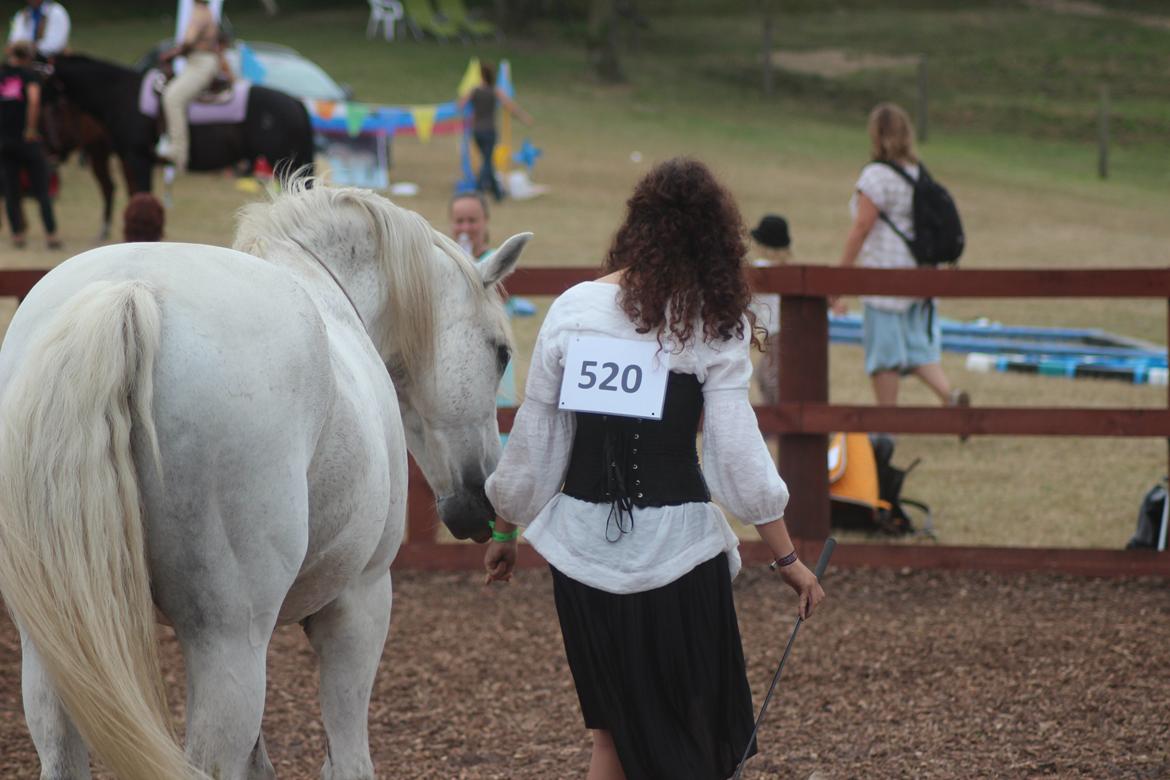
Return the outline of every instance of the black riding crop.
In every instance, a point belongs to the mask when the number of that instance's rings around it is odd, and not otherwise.
[[[778,683],[785,663],[788,658],[803,619],[798,616],[784,652],[761,707],[760,713],[755,722],[754,728],[745,748],[744,754],[734,775],[733,780],[740,780],[752,746],[755,741],[756,735],[768,707],[771,698]],[[833,551],[836,545],[836,540],[831,537],[826,540],[814,573],[819,582],[826,569]]]

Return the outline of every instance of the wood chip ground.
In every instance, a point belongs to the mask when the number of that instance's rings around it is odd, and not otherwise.
[[[802,629],[761,733],[761,755],[751,761],[744,778],[1170,778],[1170,583],[1154,580],[1109,581],[1055,577],[857,570],[831,572],[826,583],[831,601]],[[488,779],[584,778],[589,752],[559,635],[547,572],[523,572],[512,585],[485,593],[474,574],[396,573],[393,627],[370,708],[371,745],[380,778]],[[281,778],[317,778],[325,747],[316,700],[315,658],[297,626],[280,628],[270,648],[265,738]],[[752,685],[759,704],[793,624],[794,601],[776,577],[756,569],[739,576],[735,590]],[[38,764],[20,709],[18,637],[9,621],[0,619],[0,778],[35,778]],[[173,707],[181,714],[181,660],[172,634],[164,631],[162,645]]]

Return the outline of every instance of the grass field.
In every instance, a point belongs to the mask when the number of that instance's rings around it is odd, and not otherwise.
[[[512,61],[519,100],[538,120],[530,136],[544,152],[533,178],[552,189],[543,199],[503,204],[492,216],[494,238],[525,229],[537,233],[524,259],[530,265],[596,266],[617,224],[629,189],[652,162],[677,154],[694,154],[711,164],[733,191],[748,223],[770,210],[789,216],[799,262],[835,263],[848,228],[847,199],[867,150],[863,119],[870,103],[882,97],[910,100],[914,73],[903,64],[835,76],[779,71],[776,96],[765,100],[756,84],[759,19],[747,14],[657,16],[628,61],[631,84],[609,88],[589,79],[575,30],[538,26],[526,37],[477,47],[366,40],[364,8],[352,9],[297,12],[270,20],[254,12],[232,14],[239,37],[287,43],[313,58],[366,102],[403,104],[449,100],[471,55]],[[964,268],[1038,268],[1167,266],[1170,228],[1166,218],[1170,163],[1164,149],[1170,121],[1164,73],[1170,64],[1167,33],[1113,13],[1091,18],[1004,1],[988,5],[916,3],[903,11],[862,3],[809,7],[778,24],[778,49],[796,53],[847,50],[877,57],[925,53],[932,59],[932,136],[922,151],[933,172],[951,188],[962,210],[970,241]],[[1119,547],[1129,538],[1141,495],[1167,468],[1166,446],[1157,440],[977,438],[962,447],[951,437],[901,437],[896,462],[922,458],[905,491],[934,505],[940,540],[947,543]],[[1166,303],[1159,301],[963,301],[943,301],[947,317],[985,316],[1008,324],[1087,326],[1166,343]],[[1165,406],[1167,390],[1109,382],[966,373],[959,359],[947,355],[943,363],[955,382],[971,390],[977,405]],[[179,181],[167,230],[172,240],[230,244],[234,208],[250,199],[229,178],[198,176]],[[421,195],[401,202],[444,227],[446,202],[458,173],[455,140],[438,138],[425,145],[411,139],[395,142],[393,180],[418,182]],[[76,26],[73,41],[77,50],[129,63],[171,31],[172,20],[150,17]],[[59,212],[70,254],[90,246],[97,229],[97,189],[72,163],[64,170]],[[1126,86],[1115,94],[1122,145],[1114,150],[1112,179],[1099,182],[1091,133],[1098,81],[1104,73]],[[871,395],[858,348],[832,348],[832,400],[869,403]],[[20,253],[4,248],[3,266],[44,267],[64,258],[35,247]],[[521,376],[539,320],[516,321]],[[1118,14],[1150,14],[1151,5],[1112,3]],[[924,389],[906,384],[905,403],[928,403]]]

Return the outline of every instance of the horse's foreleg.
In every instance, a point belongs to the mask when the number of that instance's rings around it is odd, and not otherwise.
[[[327,756],[322,771],[322,780],[356,780],[374,777],[368,737],[368,714],[371,692],[389,628],[392,596],[390,575],[387,571],[375,580],[354,585],[333,602],[304,622],[305,631],[320,660],[320,700],[323,720],[328,742]]]
[[[22,693],[26,721],[41,763],[41,780],[83,780],[91,776],[87,748],[82,738],[52,687],[39,655],[33,646],[22,633]]]
[[[110,169],[110,157],[111,151],[107,145],[103,143],[93,145],[86,149],[92,172],[98,184],[103,200],[102,222],[99,237],[99,241],[107,241],[110,235],[112,220],[113,200],[115,188]]]

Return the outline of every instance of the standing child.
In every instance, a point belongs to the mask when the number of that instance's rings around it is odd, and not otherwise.
[[[755,373],[756,384],[766,405],[775,405],[779,400],[779,345],[777,337],[780,329],[780,295],[772,293],[766,293],[756,296],[753,302],[753,309],[766,330],[767,336],[763,357]],[[784,265],[791,262],[791,242],[788,223],[781,215],[769,214],[762,217],[758,225],[750,232],[755,244],[756,255],[752,262],[754,267],[768,267]]]
[[[676,158],[657,166],[637,185],[607,257],[602,278],[574,286],[554,302],[540,331],[529,371],[525,397],[500,464],[485,488],[499,516],[485,558],[489,581],[509,579],[517,557],[514,524],[527,525],[525,537],[550,564],[561,629],[586,728],[594,740],[588,780],[723,780],[731,775],[749,743],[754,716],[730,582],[739,569],[738,540],[713,499],[756,528],[777,558],[781,577],[799,596],[799,614],[808,616],[825,595],[815,576],[796,556],[782,517],[789,493],[766,448],[747,396],[752,369],[748,351],[756,341],[745,270],[742,220],[731,197],[701,162]],[[661,420],[561,411],[558,404],[568,344],[576,333],[657,345],[656,358],[670,367]],[[702,469],[695,446],[700,417],[704,420]]]

